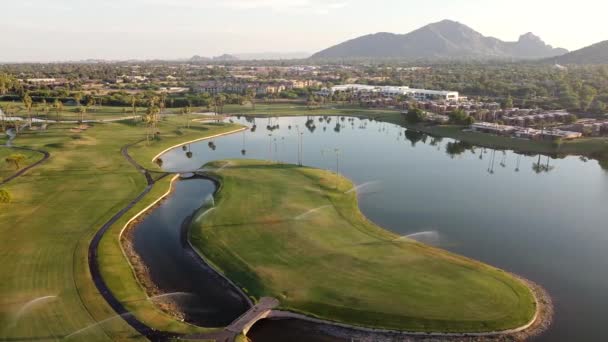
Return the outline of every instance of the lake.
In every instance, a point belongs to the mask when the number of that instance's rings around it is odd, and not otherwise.
[[[359,185],[361,211],[375,223],[400,235],[415,234],[422,241],[490,264],[523,276],[545,287],[554,300],[556,315],[550,330],[535,340],[544,341],[603,340],[604,309],[608,308],[608,230],[604,221],[606,205],[608,201],[608,174],[597,162],[574,157],[560,159],[480,148],[448,139],[428,136],[391,124],[349,117],[288,117],[267,119],[231,118],[249,127],[246,132],[192,144],[172,150],[162,156],[164,170],[192,171],[213,160],[236,158],[268,159],[288,163],[297,163],[301,159],[304,165],[339,171]],[[158,229],[172,233],[163,235],[157,230],[147,230],[146,219],[138,229],[140,248],[158,259],[169,258],[171,253],[191,253],[186,250],[180,251],[181,227],[185,217],[201,206],[213,189],[212,183],[203,179],[178,182],[186,190],[174,193],[176,198],[186,191],[185,200],[169,200],[154,212],[161,217],[174,217],[164,222],[155,219]],[[307,330],[293,329],[294,322],[273,322],[261,322],[249,335],[256,341],[267,340],[268,336],[281,336],[281,340],[297,341]],[[183,267],[174,267],[184,259],[177,256],[156,270],[157,278],[169,273],[172,279],[180,279],[179,271],[200,268],[200,263],[194,262]],[[220,285],[190,311],[203,312],[201,321],[217,310],[216,292],[226,287]],[[183,281],[159,282],[167,292],[192,292],[195,286],[182,286],[204,278],[207,271]],[[246,308],[233,294],[226,315],[215,322],[217,326]],[[306,341],[334,341],[329,336],[307,336]],[[148,242],[143,243],[141,235],[148,236]]]

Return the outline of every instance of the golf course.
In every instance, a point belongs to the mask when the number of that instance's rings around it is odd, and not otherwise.
[[[214,173],[221,185],[216,194],[216,205],[214,209],[202,208],[193,218],[190,234],[191,242],[215,267],[254,298],[271,297],[279,299],[282,309],[331,321],[367,327],[412,331],[453,332],[485,332],[507,330],[527,325],[535,316],[536,306],[534,297],[527,285],[510,274],[487,265],[395,235],[368,221],[359,211],[356,189],[351,181],[328,171],[269,162],[248,160],[240,161],[231,160],[220,162],[222,170]]]
[[[0,234],[4,237],[0,242],[0,340],[73,340],[104,341],[142,338],[107,304],[92,281],[87,264],[87,250],[93,236],[103,224],[142,193],[146,187],[146,178],[121,155],[121,148],[136,143],[128,151],[146,167],[153,167],[152,157],[167,147],[186,141],[239,129],[237,125],[193,122],[188,129],[184,127],[184,117],[168,116],[158,123],[159,138],[146,143],[146,126],[140,121],[126,121],[114,123],[95,124],[83,130],[75,130],[72,124],[52,124],[45,130],[23,130],[14,141],[14,145],[50,152],[50,159],[2,187],[11,194],[12,202],[2,206],[0,213]],[[160,330],[186,332],[200,330],[165,314],[152,303],[135,278],[127,260],[120,248],[118,233],[128,219],[159,198],[169,188],[170,176],[158,181],[151,191],[116,223],[116,231],[112,230],[104,236],[99,248],[101,270],[114,295],[125,303],[126,308],[146,324]],[[6,177],[15,171],[12,165],[3,163],[1,176]],[[36,161],[39,156],[29,153],[21,168]],[[3,149],[2,155],[25,152]],[[192,120],[201,116],[189,116]]]

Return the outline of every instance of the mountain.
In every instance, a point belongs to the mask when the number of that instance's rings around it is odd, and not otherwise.
[[[554,62],[560,64],[608,64],[608,41],[604,41],[569,53],[556,58],[548,59],[548,61]]]
[[[317,53],[310,58],[317,59],[372,58],[415,59],[491,59],[495,58],[536,59],[558,56],[569,52],[563,49],[556,49],[546,44],[538,37],[530,33],[521,36],[517,42],[505,42],[492,37],[487,37],[465,25],[451,20],[446,20],[436,23],[430,24],[407,34],[379,33],[363,36],[337,45]]]
[[[196,55],[189,59],[190,62],[199,62],[210,61],[210,58],[204,57],[197,55]]]
[[[224,62],[233,61],[238,61],[239,59],[239,58],[233,55],[228,54],[224,54],[220,56],[213,57],[213,61],[220,61]]]

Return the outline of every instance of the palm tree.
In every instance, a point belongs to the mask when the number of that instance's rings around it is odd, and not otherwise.
[[[143,118],[146,125],[146,137],[147,143],[149,143],[151,130],[152,131],[154,131],[158,118],[157,116],[160,111],[159,107],[158,107],[154,105],[149,107],[148,108],[146,114]]]
[[[46,99],[43,99],[42,102],[42,112],[45,116],[45,118],[48,117],[48,112],[49,110],[48,105]]]
[[[22,99],[24,106],[28,113],[29,126],[31,127],[32,123],[31,112],[33,104],[33,100],[29,94],[30,93],[26,93]]]
[[[184,115],[185,121],[185,128],[189,128],[190,124],[190,120],[189,120],[188,116],[192,111],[192,107],[189,105],[183,108],[182,109],[182,115]]]
[[[83,94],[80,92],[76,92],[73,96],[74,99],[77,105],[79,106],[81,105],[81,101],[83,97]]]
[[[53,102],[53,107],[56,113],[56,121],[59,122],[60,118],[60,114],[63,110],[63,104],[59,99],[55,99],[54,104]]]
[[[80,121],[81,125],[84,121],[84,117],[87,111],[87,107],[81,106],[80,105],[77,109],[77,111],[80,115],[79,123]]]
[[[253,111],[255,111],[256,105],[256,93],[255,89],[249,88],[246,92],[247,99],[250,103]]]
[[[166,98],[167,96],[165,92],[161,93],[159,103],[160,114],[162,115],[163,112],[166,106]]]
[[[95,98],[91,96],[90,95],[87,101],[86,106],[87,112],[91,107],[95,106]]]
[[[12,154],[7,157],[6,157],[5,161],[10,164],[13,164],[18,171],[21,167],[20,165],[26,158],[26,156],[22,154]]]
[[[7,114],[6,115],[6,111],[4,107],[5,106],[0,106],[0,113],[4,113],[4,115],[2,115],[1,119],[2,131],[6,131],[6,127],[5,118]]]
[[[223,109],[226,101],[226,97],[222,94],[217,94],[213,99],[214,104],[215,108],[215,113],[217,114],[221,114],[223,113]]]
[[[131,103],[133,117],[137,115],[137,100],[135,96],[133,94],[131,97]]]

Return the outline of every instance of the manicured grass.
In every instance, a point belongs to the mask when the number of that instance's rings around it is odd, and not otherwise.
[[[19,171],[14,165],[6,162],[7,157],[13,154],[20,154],[25,156],[27,158],[19,165],[21,170],[22,169],[42,159],[43,155],[39,153],[31,151],[7,148],[2,146],[0,149],[0,181],[14,174]]]
[[[314,107],[310,110],[306,105],[297,103],[291,104],[283,104],[281,103],[275,104],[257,103],[255,110],[248,104],[242,106],[236,105],[226,105],[224,109],[224,113],[229,114],[260,115],[260,116],[271,115],[279,116],[332,115],[341,115],[360,116],[379,117],[389,115],[397,115],[401,112],[397,110],[383,109],[368,109],[353,105],[331,104],[324,105],[320,107]]]
[[[229,161],[229,166],[218,173],[222,186],[216,197],[216,209],[203,215],[202,211],[194,218],[191,233],[191,241],[219,269],[256,298],[271,296],[279,299],[283,308],[330,320],[365,326],[417,331],[474,332],[510,329],[527,324],[535,314],[535,303],[531,291],[520,281],[507,273],[484,264],[409,240],[403,239],[371,223],[359,211],[355,192],[347,193],[354,186],[351,182],[328,171],[257,161]],[[320,210],[303,215],[314,207]]]
[[[125,107],[119,106],[96,106],[89,107],[87,114],[85,116],[85,120],[95,120],[112,119],[124,117],[133,116],[132,108],[129,106]],[[47,118],[51,120],[57,120],[57,113],[52,107],[52,103],[48,103],[47,105],[49,109],[48,113],[44,113],[41,104],[32,109],[32,116],[42,118]],[[76,106],[67,106],[67,104],[59,114],[59,120],[80,120],[80,113],[78,113]],[[15,116],[27,117],[28,113],[23,104],[19,102],[0,101],[0,107],[5,108],[6,105],[11,104],[14,112]],[[166,108],[162,114],[179,114],[182,110],[178,108]],[[137,110],[137,115],[145,114],[146,108],[140,107]]]
[[[0,340],[31,340],[43,338],[58,339],[98,322],[102,324],[81,332],[72,339],[89,341],[141,339],[122,319],[105,320],[115,315],[92,283],[87,263],[87,250],[91,237],[105,222],[138,195],[146,186],[145,178],[126,161],[119,152],[122,146],[145,138],[145,127],[131,122],[98,124],[81,133],[70,132],[73,125],[50,125],[46,131],[23,131],[15,141],[16,145],[46,150],[52,154],[50,159],[4,187],[13,195],[13,204],[0,206],[0,324]],[[100,261],[112,291],[122,300],[146,298],[136,281],[126,260],[119,251],[117,228],[113,227],[101,246],[103,256]],[[142,148],[141,153],[158,152],[179,142],[235,129],[234,125],[213,125],[193,124],[191,129],[182,129],[183,119],[170,117],[163,120],[159,126],[162,139]],[[153,307],[146,300],[125,304],[151,326],[176,331],[191,331],[192,327],[180,323]],[[133,215],[137,209],[152,202],[168,189],[168,180],[163,180],[144,201],[127,216]],[[53,300],[45,301],[29,307],[17,317],[25,303],[42,296],[58,296]],[[116,224],[122,228],[122,221]]]

